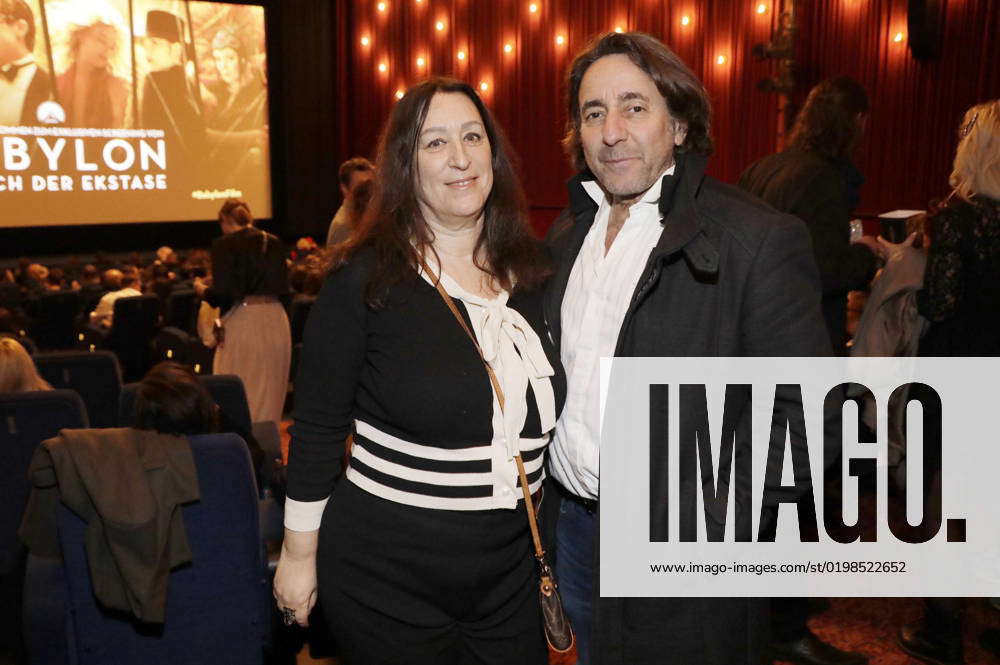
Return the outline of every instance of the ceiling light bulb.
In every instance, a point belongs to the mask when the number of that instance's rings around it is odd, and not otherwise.
[[[465,59],[466,55],[467,54],[463,51],[458,51],[456,55],[457,59],[461,61]]]
[[[488,90],[490,85],[486,84],[488,83],[484,81],[480,83],[480,90],[484,92]]]
[[[690,24],[691,20],[689,16],[688,15],[684,15],[681,19],[681,25],[683,26],[687,26]]]
[[[370,42],[369,37],[365,36],[363,36],[360,41],[362,46],[368,46]]]
[[[513,46],[509,43],[505,44],[503,48],[504,52],[510,54],[513,50]]]
[[[378,65],[378,71],[382,73],[384,73],[387,71],[387,67],[386,63],[383,62]]]
[[[565,37],[562,35],[557,35],[555,39],[556,44],[559,45],[563,45],[565,42]]]
[[[435,25],[436,29],[439,31],[443,31],[445,27],[445,25],[442,21],[438,21]]]

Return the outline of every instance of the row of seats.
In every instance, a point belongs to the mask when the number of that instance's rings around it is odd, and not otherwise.
[[[193,556],[193,563],[171,573],[165,626],[140,625],[97,606],[90,583],[84,543],[85,522],[64,507],[57,520],[64,560],[59,562],[26,555],[15,535],[30,491],[27,468],[37,446],[63,429],[93,426],[80,393],[72,389],[0,395],[0,578],[23,579],[24,635],[33,663],[261,663],[272,619],[268,588],[268,570],[261,542],[257,488],[246,443],[234,433],[190,437],[201,489],[201,501],[181,509]],[[243,387],[238,377],[214,376],[201,379],[232,422],[250,428],[250,416]],[[136,385],[125,385],[113,403],[119,424],[130,423]],[[0,604],[19,606],[18,598],[2,598]],[[20,585],[4,584],[3,589],[20,589]],[[75,375],[71,365],[66,370],[70,379]],[[76,354],[97,358],[102,354]]]
[[[113,326],[107,330],[85,324],[79,320],[79,292],[56,292],[42,296],[37,302],[37,314],[34,323],[22,332],[21,340],[30,346],[45,351],[74,349],[83,350],[105,349],[114,352],[118,358],[124,381],[137,381],[156,361],[169,359],[193,367],[198,374],[210,374],[214,351],[203,344],[197,332],[197,313],[201,301],[193,291],[181,290],[170,294],[166,302],[166,311],[161,321],[159,299],[154,294],[117,299],[114,305]],[[306,322],[315,298],[300,295],[289,302],[288,310],[293,346],[301,344]]]
[[[97,428],[123,426],[129,425],[135,385],[130,383],[123,386],[123,379],[116,355],[109,351],[64,351],[36,354],[33,359],[40,374],[53,388],[75,391],[81,397],[91,426]],[[234,375],[201,376],[204,383],[232,423],[238,424],[247,432],[251,431],[252,426],[244,388],[240,379]]]

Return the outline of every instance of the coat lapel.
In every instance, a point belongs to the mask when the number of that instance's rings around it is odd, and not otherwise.
[[[593,178],[588,174],[579,174],[569,181],[570,205],[568,212],[557,224],[566,228],[555,228],[556,237],[549,240],[554,253],[556,262],[556,270],[548,286],[545,299],[545,315],[554,345],[559,349],[561,341],[561,305],[572,269],[584,241],[594,221],[599,206],[582,187],[582,181]]]

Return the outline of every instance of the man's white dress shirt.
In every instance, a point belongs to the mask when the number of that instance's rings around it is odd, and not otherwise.
[[[101,298],[91,315],[91,322],[95,324],[110,327],[113,323],[113,319],[114,303],[119,299],[125,297],[133,297],[142,295],[141,291],[131,287],[125,287],[125,288],[107,293]]]
[[[574,494],[584,498],[597,499],[599,492],[599,451],[601,414],[600,391],[600,358],[613,356],[622,324],[638,281],[662,232],[659,202],[662,177],[674,173],[673,164],[629,210],[629,215],[606,254],[605,243],[611,208],[610,202],[596,181],[583,182],[584,189],[600,205],[594,221],[584,241],[571,272],[561,306],[561,359],[566,372],[567,398],[549,449],[550,468],[555,479]]]

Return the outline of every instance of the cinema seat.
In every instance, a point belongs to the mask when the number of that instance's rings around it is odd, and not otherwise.
[[[223,413],[226,421],[232,424],[236,428],[248,433],[253,431],[246,394],[241,379],[234,375],[212,375],[199,377],[201,381]],[[134,413],[135,397],[138,383],[129,383],[122,388],[118,410],[118,427],[128,427],[134,425]]]
[[[0,654],[21,652],[23,648],[21,632],[22,591],[25,577],[25,550],[16,537],[29,494],[28,466],[40,442],[57,435],[60,429],[87,427],[87,418],[85,408],[79,396],[74,391],[58,390],[0,394],[0,607],[3,620],[0,624]]]
[[[272,602],[259,530],[258,501],[250,460],[245,443],[233,433],[189,437],[200,485],[200,500],[182,507],[182,515],[193,561],[170,572],[164,624],[142,624],[123,613],[106,610],[97,603],[92,586],[85,544],[86,523],[65,507],[59,508],[58,527],[63,559],[61,564],[31,556],[28,561],[25,609],[28,648],[32,664],[123,665],[235,664],[261,665],[269,638]],[[58,644],[65,634],[64,646]]]
[[[61,350],[73,348],[75,341],[75,334],[78,316],[81,310],[81,302],[79,293],[74,291],[59,291],[45,294],[27,306],[33,323],[29,326],[30,335],[41,350]]]
[[[40,375],[55,388],[74,390],[80,395],[86,407],[91,426],[99,428],[117,426],[118,405],[122,382],[122,374],[115,354],[109,351],[65,351],[61,352],[44,353],[33,356]]]
[[[157,295],[149,295],[120,298],[114,302],[113,323],[101,347],[114,351],[118,357],[125,381],[134,381],[141,378],[149,366],[151,344],[156,332],[160,311],[160,304]]]

